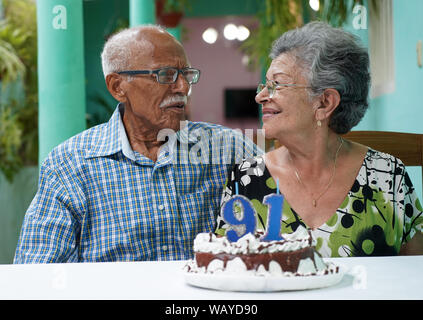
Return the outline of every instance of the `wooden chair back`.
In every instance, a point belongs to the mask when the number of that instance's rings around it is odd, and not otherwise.
[[[367,146],[382,152],[388,153],[402,160],[406,166],[420,166],[422,170],[422,182],[423,180],[423,134],[403,133],[398,132],[376,131],[352,131],[343,136],[344,138]]]
[[[422,182],[423,180],[423,134],[406,133],[382,131],[352,131],[342,136],[345,137],[344,138],[367,146],[382,152],[388,153],[402,160],[406,166],[420,166],[422,171]],[[270,140],[266,139],[266,151],[269,151],[280,146],[279,142],[275,140]],[[257,142],[257,137],[255,135],[254,142]]]

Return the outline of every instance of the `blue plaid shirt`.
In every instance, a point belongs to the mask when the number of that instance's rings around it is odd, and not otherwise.
[[[197,233],[213,231],[222,191],[229,170],[234,163],[240,163],[243,157],[251,157],[259,152],[254,144],[237,131],[228,129],[218,125],[185,121],[185,127],[175,134],[164,131],[159,138],[167,141],[160,150],[156,162],[132,150],[128,141],[118,107],[108,122],[85,131],[71,138],[54,149],[45,160],[40,170],[39,189],[25,215],[13,263],[84,262],[153,260],[172,260],[192,258],[193,239]]]

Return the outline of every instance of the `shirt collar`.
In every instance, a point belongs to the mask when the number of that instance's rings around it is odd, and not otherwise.
[[[106,156],[114,154],[120,151],[128,158],[136,162],[136,156],[129,142],[123,122],[122,116],[124,105],[119,103],[108,122],[98,126],[97,139],[93,140],[92,146],[91,150],[87,153],[86,158]],[[193,129],[195,132],[195,127],[192,122],[187,120],[182,122],[180,130],[173,135],[169,142],[161,150],[158,159],[165,160],[161,157],[165,154],[165,158],[172,154],[176,146],[176,139],[181,143],[193,144],[198,143],[198,138],[196,134],[192,134]]]
[[[99,132],[98,135],[98,139],[94,140],[91,150],[87,154],[86,158],[106,156],[114,154],[120,151],[128,158],[136,162],[136,156],[129,142],[123,122],[122,116],[124,105],[119,103],[108,122],[98,127]],[[186,120],[182,130],[177,132],[176,136],[179,138],[179,134],[183,133],[180,138],[182,142],[188,137],[189,142],[198,142],[188,135],[189,132],[190,122]],[[166,144],[159,154],[158,159],[161,158],[161,154],[170,155],[176,146],[174,135],[169,144]]]
[[[87,153],[86,158],[106,156],[119,152],[122,148],[121,140],[119,138],[119,122],[122,122],[120,112],[120,103],[113,113],[111,117],[108,122],[100,125],[91,129],[93,133],[94,137],[92,141],[92,145],[90,151]]]
[[[125,156],[133,161],[136,161],[136,158],[134,152],[131,147],[129,141],[127,137],[126,132],[121,115],[119,111],[118,128],[119,138],[121,146],[122,152]],[[119,104],[118,109],[124,108],[123,107],[123,105]]]

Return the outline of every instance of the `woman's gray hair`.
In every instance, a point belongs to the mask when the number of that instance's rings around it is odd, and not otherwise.
[[[311,22],[300,28],[288,31],[273,43],[270,55],[271,60],[286,52],[296,58],[311,88],[311,96],[321,95],[325,89],[334,88],[339,92],[341,99],[340,103],[331,116],[329,127],[338,134],[344,134],[360,122],[368,108],[368,97],[370,84],[369,57],[367,49],[359,45],[359,38],[339,28],[335,28],[323,22]]]
[[[104,77],[111,73],[131,69],[131,62],[136,61],[135,57],[148,46],[151,46],[151,43],[142,39],[137,39],[138,32],[143,29],[155,29],[167,32],[164,28],[158,25],[144,25],[141,26],[124,29],[111,36],[105,43],[101,56],[102,68]]]

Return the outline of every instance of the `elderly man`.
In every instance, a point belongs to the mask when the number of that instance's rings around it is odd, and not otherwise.
[[[251,157],[258,151],[248,139],[244,140],[240,133],[217,125],[184,121],[184,110],[191,87],[199,79],[200,71],[190,66],[183,47],[174,37],[158,26],[142,26],[124,30],[113,36],[106,42],[102,55],[103,69],[108,90],[119,103],[109,122],[87,130],[71,138],[54,149],[45,160],[41,168],[38,191],[25,216],[13,263],[81,262],[188,259],[192,257],[193,239],[197,233],[213,231],[216,212],[219,208],[220,197],[229,169],[241,157]]]

